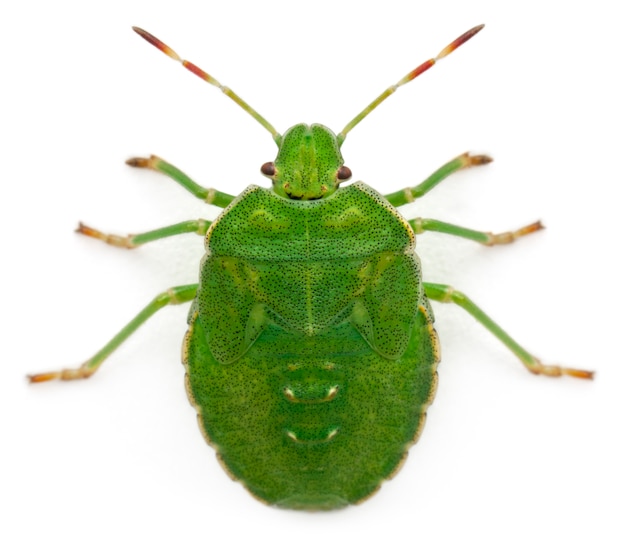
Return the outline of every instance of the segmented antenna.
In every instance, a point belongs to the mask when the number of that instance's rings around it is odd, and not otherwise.
[[[448,45],[434,58],[428,59],[405,76],[398,82],[388,88],[347,124],[337,137],[339,145],[341,145],[349,131],[353,128],[374,109],[401,86],[411,81],[434,65],[438,61],[442,59],[451,53],[481,30],[485,25],[478,25],[463,34]]]
[[[272,135],[277,145],[280,146],[281,136],[270,123],[228,87],[223,85],[217,80],[194,64],[193,63],[183,59],[171,48],[153,35],[138,27],[131,27],[135,32],[152,45],[171,58],[179,62],[188,70],[205,81],[218,88],[242,108],[269,131]]]

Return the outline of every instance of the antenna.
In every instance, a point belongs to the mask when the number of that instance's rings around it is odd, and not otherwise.
[[[188,70],[205,81],[219,89],[241,107],[271,133],[277,145],[280,146],[281,136],[270,123],[228,87],[223,85],[217,80],[194,64],[181,58],[174,50],[157,38],[148,32],[138,27],[131,27],[135,32],[152,45],[171,58],[179,62]]]
[[[341,146],[347,134],[353,128],[374,109],[401,86],[411,81],[430,68],[435,65],[435,63],[448,55],[479,32],[485,25],[478,25],[461,35],[447,46],[434,58],[429,59],[421,64],[395,84],[388,88],[347,124],[337,137],[338,143]]]

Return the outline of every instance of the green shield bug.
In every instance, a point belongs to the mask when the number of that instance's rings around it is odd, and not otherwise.
[[[426,218],[404,219],[397,208],[422,196],[455,171],[491,162],[489,156],[464,154],[448,162],[417,186],[382,195],[362,182],[339,186],[352,176],[339,151],[349,131],[398,88],[417,77],[479,32],[482,26],[472,28],[386,90],[336,134],[320,124],[297,124],[282,134],[235,93],[150,34],[138,28],[133,29],[148,42],[227,95],[270,132],[279,149],[275,161],[263,164],[260,171],[273,182],[270,189],[252,185],[237,197],[202,187],[175,167],[156,156],[128,159],[129,166],[158,170],[207,203],[225,209],[215,221],[191,220],[136,235],[109,235],[80,223],[78,232],[118,247],[130,248],[175,235],[194,232],[204,236],[206,249],[198,283],[174,287],[158,295],[98,352],[78,368],[29,376],[32,382],[88,378],[142,324],[164,306],[191,302],[183,351],[188,397],[197,411],[201,429],[227,471],[261,501],[286,508],[313,510],[336,509],[365,500],[398,470],[419,435],[436,388],[439,345],[429,300],[458,304],[502,342],[531,373],[592,379],[590,371],[544,365],[513,339],[468,297],[447,285],[423,282],[415,245],[415,235],[431,230],[489,245],[506,244],[542,228],[540,222],[497,235]]]

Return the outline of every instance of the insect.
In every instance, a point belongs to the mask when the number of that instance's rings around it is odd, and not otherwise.
[[[451,160],[418,185],[383,196],[362,182],[340,186],[352,176],[339,151],[349,132],[387,97],[441,60],[482,30],[483,25],[472,28],[383,92],[337,134],[319,124],[297,124],[282,134],[231,90],[143,29],[133,28],[142,38],[227,95],[270,132],[279,149],[275,161],[262,164],[261,173],[272,180],[271,189],[252,185],[237,197],[201,186],[172,165],[155,156],[127,160],[130,166],[160,171],[206,203],[225,209],[215,221],[193,220],[134,235],[109,235],[81,223],[77,231],[117,247],[132,248],[170,236],[194,232],[205,237],[206,250],[198,283],[174,287],[158,295],[96,354],[78,368],[31,375],[31,382],[88,378],[143,323],[164,306],[191,302],[183,348],[187,393],[198,414],[201,429],[228,473],[262,501],[285,508],[312,510],[336,509],[365,500],[401,467],[410,447],[417,440],[435,392],[440,351],[429,300],[458,304],[510,349],[528,370],[535,374],[592,379],[591,371],[544,365],[505,332],[469,298],[450,286],[423,282],[415,245],[415,235],[430,231],[449,234],[488,245],[506,244],[543,228],[539,221],[509,233],[491,234],[427,218],[404,219],[396,209],[424,195],[445,178],[461,169],[490,163],[489,156],[463,154]]]

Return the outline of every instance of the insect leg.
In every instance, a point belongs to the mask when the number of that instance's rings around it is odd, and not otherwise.
[[[565,368],[554,365],[545,365],[533,356],[513,339],[480,308],[464,294],[447,285],[428,283],[424,283],[424,293],[429,299],[445,303],[455,303],[465,310],[503,343],[506,347],[510,349],[531,373],[552,376],[568,375],[585,379],[593,379],[593,372],[584,370]]]
[[[160,172],[176,181],[193,195],[207,203],[221,208],[225,208],[236,197],[211,188],[207,189],[199,185],[179,169],[157,156],[152,155],[148,158],[144,158],[138,157],[127,159],[126,164],[132,167],[145,168],[154,170]]]
[[[31,382],[41,382],[53,380],[71,380],[87,378],[94,374],[104,360],[110,356],[120,345],[146,321],[159,310],[168,305],[173,305],[188,302],[194,299],[198,288],[197,284],[173,287],[157,296],[101,349],[93,356],[76,369],[66,369],[57,371],[31,375],[27,376]]]
[[[420,234],[426,231],[431,231],[448,234],[478,242],[488,246],[512,243],[520,237],[543,229],[543,225],[538,221],[516,230],[496,234],[488,232],[474,230],[441,221],[423,218],[415,218],[408,221],[415,233]]]
[[[494,160],[488,156],[484,155],[479,155],[471,156],[466,152],[448,162],[437,170],[421,183],[416,186],[406,188],[389,194],[384,197],[395,207],[413,202],[416,199],[423,196],[443,180],[457,171],[470,167],[487,164]]]
[[[76,232],[102,241],[113,246],[130,249],[135,248],[146,243],[172,236],[187,233],[195,233],[202,236],[206,234],[211,222],[203,219],[187,221],[138,234],[129,234],[125,236],[104,233],[80,222]]]

